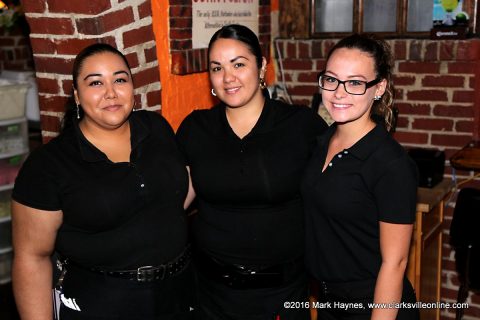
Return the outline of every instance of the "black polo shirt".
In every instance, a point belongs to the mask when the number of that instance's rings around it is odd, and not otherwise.
[[[417,180],[417,173],[415,164],[408,156],[402,147],[388,134],[383,125],[379,124],[353,146],[337,154],[322,174],[322,169],[326,158],[329,142],[336,129],[334,123],[325,134],[319,139],[317,148],[305,172],[302,188],[306,214],[306,248],[307,266],[314,277],[321,280],[332,282],[340,282],[362,280],[376,278],[381,264],[379,229],[379,221],[402,224],[412,224],[415,219]]]
[[[225,107],[222,103],[209,110],[200,110],[192,112],[183,122],[177,132],[177,138],[191,168],[191,173],[199,204],[199,214],[194,218],[193,231],[195,243],[209,254],[228,263],[255,264],[274,264],[290,260],[303,254],[304,244],[303,208],[300,197],[300,183],[304,168],[310,156],[317,135],[323,132],[327,127],[324,121],[307,107],[293,106],[274,100],[267,100],[258,121],[250,133],[242,139],[235,135],[228,123],[225,112]]]
[[[63,210],[63,222],[57,234],[56,250],[72,260],[85,266],[100,266],[113,269],[129,269],[145,265],[157,265],[176,257],[183,249],[187,241],[186,219],[183,208],[183,202],[188,188],[188,179],[183,158],[177,149],[173,131],[167,122],[158,113],[143,111],[133,112],[129,119],[131,134],[131,150],[130,162],[113,163],[84,137],[76,122],[62,134],[31,154],[24,164],[17,178],[12,198],[29,207],[50,211]]]

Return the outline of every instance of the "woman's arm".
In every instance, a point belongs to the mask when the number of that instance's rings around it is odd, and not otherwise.
[[[188,166],[186,166],[187,172],[188,170],[189,184],[188,191],[187,195],[185,199],[184,205],[184,209],[186,209],[190,206],[194,199],[196,195],[195,191],[193,187],[190,172],[190,167]]]
[[[54,245],[58,229],[61,225],[63,216],[61,211],[44,211],[25,206],[15,201],[12,201],[12,214],[13,248],[14,254],[12,274],[14,295],[19,313],[22,320],[27,320],[31,319],[40,320],[51,320],[53,317],[52,292],[52,265],[50,257],[54,249]]]
[[[377,278],[374,296],[374,303],[395,303],[400,302],[402,296],[403,284],[403,280],[408,260],[408,255],[413,228],[413,224],[395,224],[383,222],[379,222],[380,226],[380,246],[382,258],[382,264]],[[374,309],[372,313],[372,319],[383,319],[381,320],[395,319],[399,309],[384,308],[379,309]]]

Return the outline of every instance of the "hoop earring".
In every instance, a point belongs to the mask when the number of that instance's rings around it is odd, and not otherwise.
[[[266,88],[266,84],[264,78],[260,78],[259,81],[260,82],[259,85],[261,89],[265,89]]]
[[[375,101],[377,101],[381,100],[382,96],[380,95],[376,95],[374,98]]]
[[[216,98],[217,95],[212,87],[211,92],[212,96],[215,96]]]
[[[76,105],[76,115],[77,119],[80,119],[80,110],[78,102]]]

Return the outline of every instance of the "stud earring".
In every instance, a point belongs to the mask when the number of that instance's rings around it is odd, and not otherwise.
[[[212,96],[215,96],[216,98],[217,95],[212,87],[211,92]]]
[[[77,119],[80,119],[80,110],[78,102],[76,105],[76,113]]]
[[[380,95],[376,95],[374,98],[375,101],[377,101],[381,100],[382,96]]]

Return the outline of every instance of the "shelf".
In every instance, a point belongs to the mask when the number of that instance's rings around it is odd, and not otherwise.
[[[6,284],[11,282],[11,277],[7,277],[7,278],[0,279],[0,285]]]
[[[4,217],[0,217],[0,223],[2,223],[6,222],[11,221],[11,216],[6,216]]]
[[[21,118],[17,118],[2,120],[0,120],[0,126],[4,126],[26,122],[27,120],[27,118],[25,117],[19,117]]]
[[[23,148],[25,149],[19,151],[7,153],[0,153],[0,159],[4,159],[16,156],[21,155],[27,154],[29,152],[27,148]]]
[[[14,186],[13,182],[12,184],[10,184],[0,185],[0,192],[7,190],[12,190]]]
[[[0,248],[0,254],[3,254],[8,253],[12,251],[12,247],[3,247],[5,248]]]

